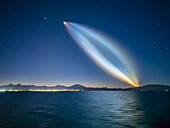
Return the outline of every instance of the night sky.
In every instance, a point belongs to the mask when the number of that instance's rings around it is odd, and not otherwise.
[[[120,87],[128,87],[129,85],[114,78],[97,66],[79,47],[69,35],[64,26],[62,21],[69,21],[87,25],[93,28],[95,28],[112,37],[118,40],[118,42],[126,48],[133,57],[138,67],[139,79],[141,85],[152,83],[161,84],[170,84],[170,4],[168,1],[160,0],[103,0],[104,1],[96,0],[81,0],[77,1],[65,0],[1,0],[0,3],[0,85],[14,83],[44,85],[52,86],[57,84],[70,85],[78,83],[87,86],[97,86]]]

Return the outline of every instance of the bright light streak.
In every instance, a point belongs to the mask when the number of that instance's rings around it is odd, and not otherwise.
[[[117,42],[101,33],[97,31],[86,26],[75,23],[69,22],[63,22],[66,27],[67,30],[72,37],[77,43],[87,54],[94,62],[107,72],[118,79],[119,79],[135,87],[139,87],[138,79],[135,71],[135,67],[131,58],[123,48],[119,46]]]

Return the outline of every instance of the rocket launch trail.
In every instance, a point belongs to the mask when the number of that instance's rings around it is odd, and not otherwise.
[[[67,30],[71,36],[75,41],[85,52],[96,64],[108,73],[114,77],[127,83],[135,87],[139,87],[139,84],[134,62],[133,61],[131,57],[126,51],[123,47],[121,47],[119,43],[105,35],[98,31],[86,26],[80,24],[69,22],[63,22]]]

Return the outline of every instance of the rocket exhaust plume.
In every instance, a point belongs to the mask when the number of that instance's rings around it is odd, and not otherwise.
[[[111,39],[105,35],[98,31],[90,28],[86,26],[80,24],[69,22],[63,22],[67,30],[72,37],[75,41],[87,54],[95,63],[111,75],[117,78],[118,79],[123,81],[135,87],[139,87],[138,79],[135,70],[136,72],[134,64],[131,58],[128,54],[115,40]]]

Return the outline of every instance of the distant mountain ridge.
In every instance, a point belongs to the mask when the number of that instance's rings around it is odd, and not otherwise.
[[[58,85],[50,87],[46,86],[42,86],[28,85],[23,85],[19,84],[13,85],[15,84],[8,84],[10,85],[6,85],[0,86],[0,90],[41,90],[56,89],[85,89],[86,87],[82,85],[78,84],[77,84],[67,87],[63,85]]]
[[[78,84],[74,84],[76,85],[73,85],[67,88],[74,89],[85,89],[86,87],[82,85]]]
[[[136,88],[133,88],[133,90],[138,91],[160,91],[169,90],[170,92],[170,86],[166,85],[153,84],[150,84]]]
[[[50,87],[46,86],[42,86],[28,85],[23,85],[19,84],[13,85],[15,84],[8,84],[10,85],[6,85],[0,86],[0,90],[51,90],[56,89],[58,90],[67,89],[69,90],[74,89],[72,90],[77,89],[88,91],[98,91],[102,90],[111,91],[167,91],[169,90],[170,92],[170,86],[166,85],[150,84],[139,87],[125,88],[124,89],[120,88],[115,88],[99,87],[96,88],[92,87],[86,87],[80,84],[75,84],[71,86],[58,85]]]

